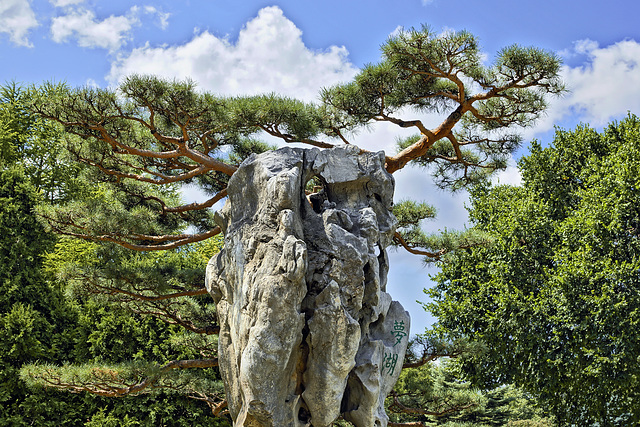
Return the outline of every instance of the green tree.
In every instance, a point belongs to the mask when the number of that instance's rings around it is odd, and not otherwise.
[[[440,187],[454,189],[485,179],[486,174],[506,166],[506,158],[521,140],[512,128],[531,125],[545,110],[547,95],[560,95],[564,90],[559,77],[560,61],[555,55],[533,48],[512,46],[499,51],[493,66],[484,66],[476,38],[466,32],[437,34],[426,27],[401,32],[382,45],[382,62],[365,67],[352,82],[322,90],[320,104],[308,104],[275,95],[223,98],[196,90],[194,82],[166,81],[148,76],[129,76],[116,91],[91,88],[71,89],[63,85],[48,85],[31,93],[33,111],[64,126],[68,156],[90,167],[82,179],[92,184],[81,197],[62,204],[41,207],[39,213],[54,232],[103,244],[95,250],[98,263],[71,263],[67,280],[74,280],[85,293],[92,292],[142,315],[152,315],[195,332],[206,357],[199,360],[168,361],[164,366],[119,365],[102,372],[98,366],[58,369],[48,366],[30,366],[24,370],[25,375],[48,385],[109,395],[125,395],[160,386],[189,388],[188,393],[205,399],[218,411],[224,407],[215,385],[200,382],[177,367],[198,367],[202,360],[214,367],[215,359],[210,351],[218,330],[212,306],[196,269],[161,268],[168,257],[190,255],[189,245],[199,242],[206,246],[219,232],[209,208],[226,196],[226,184],[244,157],[271,148],[257,140],[264,133],[288,143],[327,148],[346,143],[355,131],[383,121],[416,131],[416,136],[400,140],[398,153],[386,157],[387,171],[393,173],[411,162],[430,169]],[[437,259],[455,247],[472,247],[485,241],[483,234],[450,234],[436,240],[419,232],[413,225],[433,213],[428,207],[407,202],[396,209],[402,223],[396,242],[413,252]],[[184,204],[177,193],[185,185],[197,186],[207,196],[200,202]],[[440,112],[444,120],[431,130],[420,118],[422,113]],[[141,252],[137,255],[125,254],[122,248]],[[169,249],[168,255],[154,255]]]
[[[426,426],[439,425],[441,420],[446,420],[450,414],[467,413],[484,404],[484,396],[478,391],[472,388],[468,382],[460,381],[455,371],[455,363],[448,360],[444,357],[437,363],[412,363],[412,357],[410,356],[402,371],[399,379],[391,393],[387,398],[387,411],[390,416],[391,425],[399,426],[404,425]],[[430,361],[438,359],[442,356],[431,353]]]
[[[41,287],[43,278],[38,267],[43,250],[47,247],[46,236],[42,227],[36,220],[33,210],[37,196],[36,192],[26,179],[19,168],[13,167],[0,171],[0,251],[0,348],[0,385],[1,417],[4,422],[17,412],[15,407],[20,403],[16,397],[24,393],[25,386],[18,379],[18,370],[22,363],[49,356],[49,349],[54,346],[51,337],[55,323],[62,327],[65,323],[64,314],[57,313],[50,308],[57,305],[55,299],[60,297],[54,290]],[[57,342],[58,345],[69,346],[71,343]]]
[[[475,426],[509,426],[513,425],[551,427],[555,425],[554,420],[545,413],[533,396],[512,385],[499,386],[494,389],[482,390],[476,387],[466,379],[461,361],[466,360],[481,351],[482,346],[462,340],[452,343],[440,341],[433,332],[415,337],[406,358],[400,378],[387,399],[387,411],[390,416],[390,426],[413,426],[417,427],[436,426],[458,427]]]
[[[637,330],[640,319],[640,192],[640,120],[632,114],[621,122],[611,124],[601,133],[583,125],[571,132],[558,130],[552,145],[546,148],[534,142],[528,155],[519,164],[523,179],[522,186],[477,186],[471,193],[470,218],[475,227],[492,234],[493,244],[487,247],[478,247],[450,255],[437,278],[437,286],[429,293],[436,301],[428,307],[437,316],[439,331],[451,337],[466,337],[485,346],[486,352],[469,360],[467,372],[477,385],[488,388],[501,384],[514,383],[539,396],[563,425],[636,425],[640,420],[640,390],[638,360],[640,341]]]
[[[47,365],[95,363],[110,364],[132,360],[165,361],[169,357],[192,358],[202,350],[189,347],[182,334],[182,328],[106,305],[104,301],[76,292],[76,298],[70,299],[67,291],[73,291],[73,281],[56,281],[55,272],[62,278],[77,265],[92,266],[102,262],[95,244],[79,240],[63,239],[45,230],[35,212],[39,206],[82,198],[86,172],[81,165],[66,162],[62,129],[58,124],[38,118],[25,107],[29,93],[14,83],[0,88],[0,137],[3,145],[0,170],[0,426],[16,426],[103,425],[211,425],[213,416],[206,403],[186,398],[183,393],[160,392],[152,397],[130,398],[115,400],[97,396],[72,394],[51,389],[31,388],[18,373],[23,364],[36,362]],[[198,270],[190,274],[202,276],[207,260],[216,243],[212,242],[155,260],[157,269],[179,268]],[[46,173],[34,174],[35,166],[52,168]],[[54,181],[42,180],[43,176],[56,177]]]
[[[65,200],[75,191],[79,183],[75,176],[80,172],[81,166],[66,156],[64,145],[64,132],[62,126],[52,121],[44,119],[30,111],[29,106],[30,96],[29,91],[15,82],[11,82],[0,87],[0,159],[5,164],[20,164],[31,183],[42,195],[44,199],[52,203]]]

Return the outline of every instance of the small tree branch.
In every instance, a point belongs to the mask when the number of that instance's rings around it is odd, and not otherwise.
[[[228,190],[224,189],[211,198],[205,202],[201,203],[196,203],[196,202],[186,205],[179,206],[175,207],[171,207],[164,209],[167,212],[176,212],[180,213],[195,210],[199,210],[212,207],[216,203],[226,197],[227,197],[227,191]]]
[[[386,164],[387,173],[393,173],[402,168],[410,161],[425,155],[435,142],[449,135],[454,126],[456,125],[466,111],[467,104],[466,102],[457,107],[435,130],[431,131],[427,134],[423,133],[422,137],[416,142],[403,150],[395,156],[387,157]]]
[[[228,406],[228,402],[225,400],[219,400],[212,398],[207,395],[203,393],[198,392],[188,397],[197,400],[203,401],[211,408],[213,416],[221,416],[229,413],[226,409]]]
[[[401,403],[395,390],[392,390],[390,394],[394,402],[389,407],[390,410],[395,413],[401,413],[415,415],[433,416],[437,418],[451,413],[458,412],[477,406],[477,403],[471,403],[464,405],[454,405],[446,409],[439,411],[432,411],[416,408],[408,407]]]
[[[47,369],[47,375],[34,375],[34,377],[44,382],[45,386],[55,388],[68,390],[72,392],[87,392],[98,395],[108,397],[121,397],[134,394],[138,394],[156,388],[163,388],[178,389],[179,387],[168,385],[157,385],[162,373],[175,369],[202,368],[218,367],[218,358],[213,359],[178,360],[169,362],[160,367],[160,374],[147,377],[139,381],[132,384],[127,384],[127,382],[119,377],[119,372],[109,368],[93,368],[90,373],[91,379],[86,381],[70,382],[61,380],[51,369]]]
[[[439,258],[446,253],[445,248],[437,252],[432,252],[421,250],[416,249],[408,245],[408,244],[403,238],[400,233],[396,231],[394,234],[394,238],[404,249],[413,254],[416,255],[426,256],[432,258]]]
[[[432,134],[424,125],[420,120],[413,120],[407,121],[396,118],[390,116],[382,113],[379,117],[374,118],[374,120],[381,121],[387,121],[395,124],[402,128],[417,127],[423,135],[427,135]]]
[[[205,288],[190,291],[176,292],[169,294],[167,294],[152,296],[131,292],[120,288],[100,285],[93,282],[92,286],[107,292],[101,292],[99,293],[116,294],[122,294],[138,300],[151,302],[168,300],[188,296],[196,296],[209,294]]]
[[[40,214],[40,216],[46,220],[51,228],[57,233],[86,240],[93,241],[109,242],[114,243],[126,248],[138,251],[154,251],[172,249],[188,244],[202,241],[221,233],[220,227],[216,227],[206,232],[197,234],[164,235],[158,236],[131,233],[125,237],[142,241],[151,241],[158,242],[158,244],[136,244],[124,239],[122,235],[115,233],[108,235],[92,235],[87,233],[75,232],[70,231],[65,227],[72,227],[81,231],[88,231],[88,229],[68,221],[63,221]],[[162,243],[168,241],[170,243]]]
[[[142,315],[150,315],[156,317],[169,324],[177,325],[197,334],[212,335],[218,335],[220,331],[220,325],[213,325],[199,326],[193,323],[192,321],[183,319],[178,313],[170,311],[170,306],[158,306],[159,301],[146,301],[136,300],[132,301],[136,306],[135,308],[131,307],[130,309],[135,313]]]

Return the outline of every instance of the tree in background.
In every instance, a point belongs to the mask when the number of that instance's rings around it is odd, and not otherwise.
[[[640,390],[638,360],[640,345],[638,330],[640,299],[640,119],[631,115],[622,122],[610,124],[601,134],[584,125],[572,131],[557,131],[553,144],[546,148],[534,142],[530,154],[519,161],[523,182],[521,186],[479,186],[471,191],[470,218],[476,229],[491,233],[493,244],[486,247],[476,247],[450,255],[437,278],[438,285],[428,293],[436,300],[428,307],[437,317],[439,331],[449,337],[465,337],[486,347],[483,353],[468,360],[467,372],[477,385],[484,388],[513,383],[538,396],[547,404],[562,425],[636,425],[640,420]]]
[[[93,363],[103,365],[122,361],[159,360],[163,363],[170,357],[193,357],[199,351],[177,342],[184,339],[181,328],[135,314],[76,291],[76,298],[69,298],[69,292],[74,290],[74,282],[57,280],[54,276],[58,272],[61,278],[79,265],[90,266],[102,262],[97,246],[93,243],[63,238],[45,231],[35,212],[39,206],[71,201],[82,197],[86,188],[86,169],[65,157],[61,126],[37,117],[27,109],[28,91],[13,82],[0,88],[0,140],[2,144],[0,169],[0,426],[121,425],[211,425],[214,417],[206,404],[183,397],[185,393],[161,392],[151,397],[129,398],[117,400],[86,394],[72,394],[51,389],[32,388],[20,377],[19,370],[25,364],[36,362],[56,365]],[[206,261],[212,252],[201,255],[202,248],[191,250],[189,256],[173,255],[179,269],[189,262],[202,277]]]
[[[29,145],[36,143],[47,144],[51,141],[40,141],[41,137],[52,133],[53,125],[48,126],[26,110],[22,93],[16,84],[9,84],[0,89],[0,403],[0,425],[27,425],[30,421],[44,421],[55,411],[54,406],[37,408],[32,407],[34,397],[19,378],[19,370],[23,364],[37,360],[60,360],[60,355],[70,351],[74,344],[72,329],[76,314],[65,302],[61,289],[49,283],[42,267],[42,256],[55,242],[55,236],[47,232],[37,219],[34,211],[36,206],[41,200],[41,191],[46,192],[48,182],[41,179],[43,174],[27,177],[23,157],[29,151]],[[32,156],[29,161],[36,163],[47,157],[46,152],[42,157]],[[39,397],[46,396],[50,398],[58,393],[41,393]],[[63,400],[57,408],[66,407]],[[26,413],[30,413],[30,419],[24,417]]]
[[[66,201],[81,183],[75,177],[81,169],[81,165],[71,161],[66,155],[62,141],[64,132],[62,127],[35,114],[28,108],[31,100],[28,91],[15,82],[11,82],[0,87],[0,153],[4,165],[20,165],[29,181],[45,200],[51,203]]]
[[[482,389],[474,386],[466,377],[461,361],[466,361],[481,350],[481,346],[461,340],[452,343],[440,340],[432,331],[415,337],[405,361],[401,375],[395,387],[387,398],[387,410],[391,419],[389,426],[393,427],[410,426],[418,427],[435,426],[458,427],[520,426],[525,427],[552,427],[556,425],[554,419],[546,413],[534,396],[512,385],[501,385],[492,389]]]
[[[212,304],[205,299],[206,291],[197,270],[162,268],[164,258],[173,255],[156,255],[157,251],[174,249],[179,256],[195,251],[186,245],[207,241],[221,232],[208,209],[226,196],[226,183],[245,157],[271,148],[256,138],[266,134],[285,142],[325,148],[348,143],[352,133],[381,121],[416,130],[416,136],[400,140],[398,154],[386,156],[386,171],[393,173],[411,162],[430,168],[438,185],[454,190],[479,181],[493,171],[505,167],[508,154],[521,142],[512,127],[530,125],[544,112],[546,95],[558,95],[564,90],[558,76],[561,61],[553,55],[534,48],[508,47],[499,53],[492,67],[484,67],[475,37],[466,32],[437,34],[426,28],[401,32],[384,43],[382,62],[365,67],[352,82],[323,90],[321,104],[308,104],[274,95],[234,98],[222,98],[197,91],[193,82],[171,82],[145,76],[131,76],[115,91],[89,88],[71,89],[54,84],[33,93],[33,109],[42,117],[56,121],[65,127],[66,151],[72,159],[89,167],[82,179],[91,184],[82,196],[66,203],[42,207],[39,212],[53,232],[103,244],[95,249],[99,262],[70,271],[85,293],[94,292],[141,315],[152,315],[196,333],[204,356],[198,359],[174,360],[164,365],[124,365],[55,368],[47,364],[25,368],[25,376],[55,387],[115,396],[138,393],[158,387],[181,388],[211,404],[216,412],[224,409],[222,393],[215,381],[203,382],[182,368],[215,367],[213,349],[218,328]],[[486,241],[476,233],[425,236],[415,224],[434,213],[427,205],[404,202],[394,209],[401,222],[396,242],[414,253],[436,259],[456,247],[471,247]],[[207,195],[203,201],[183,204],[177,192],[186,185],[196,186]],[[444,118],[438,126],[429,128],[419,115],[437,112]],[[123,249],[140,251],[139,255],[124,254]]]

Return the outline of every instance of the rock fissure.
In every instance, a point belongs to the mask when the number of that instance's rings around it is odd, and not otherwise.
[[[228,182],[228,202],[215,218],[225,235],[225,248],[208,263],[206,286],[216,303],[220,325],[219,354],[221,375],[225,383],[230,412],[237,426],[328,426],[341,415],[358,427],[386,426],[388,420],[384,410],[384,400],[398,378],[406,349],[410,324],[409,315],[386,291],[388,264],[385,248],[390,244],[397,223],[391,212],[394,180],[384,169],[384,153],[361,153],[354,147],[344,146],[328,150],[286,148],[248,158]],[[308,195],[305,187],[311,180],[318,184]]]

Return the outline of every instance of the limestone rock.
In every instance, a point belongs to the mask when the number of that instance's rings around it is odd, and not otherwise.
[[[343,146],[329,150],[286,148],[248,158],[229,181],[227,202],[216,218],[225,235],[225,248],[208,263],[206,285],[216,303],[220,326],[219,349],[220,369],[226,388],[230,412],[237,426],[327,426],[341,414],[359,427],[387,426],[383,402],[399,376],[406,348],[410,323],[408,313],[385,292],[388,263],[385,249],[391,241],[397,223],[391,212],[394,180],[385,170],[383,153],[360,153],[356,147]],[[321,184],[314,194],[305,194],[309,182]]]

